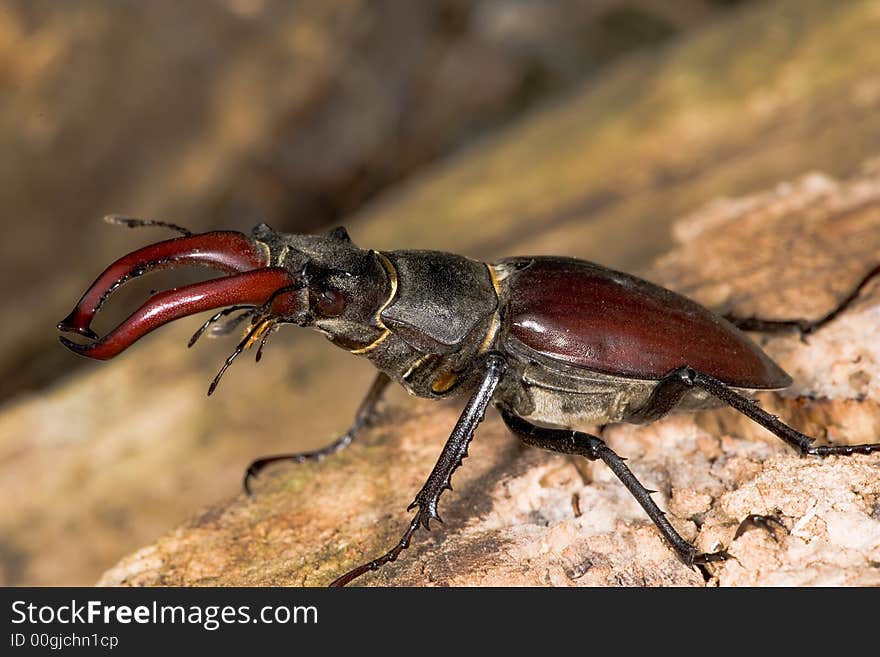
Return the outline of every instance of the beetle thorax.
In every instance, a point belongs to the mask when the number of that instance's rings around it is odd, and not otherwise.
[[[387,269],[394,292],[382,306],[378,318],[387,331],[380,340],[364,352],[377,367],[399,382],[412,394],[427,397],[442,397],[468,388],[474,360],[483,356],[489,350],[497,325],[498,297],[490,271],[485,264],[452,254],[429,251],[396,251],[377,254]]]

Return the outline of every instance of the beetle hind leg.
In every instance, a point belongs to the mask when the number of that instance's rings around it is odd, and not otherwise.
[[[646,424],[660,419],[676,408],[681,400],[692,388],[678,377],[666,376],[657,383],[647,401],[640,407],[628,413],[625,422],[636,424]]]
[[[823,316],[815,320],[799,319],[770,320],[752,316],[748,317],[743,317],[732,314],[725,314],[724,317],[735,326],[742,330],[769,333],[782,333],[794,331],[800,332],[802,338],[818,330],[836,318],[856,300],[864,288],[875,278],[880,274],[880,265],[877,265],[867,272],[847,296],[834,308]]]
[[[505,423],[525,444],[561,453],[580,455],[592,460],[602,460],[620,480],[642,507],[658,529],[666,542],[685,565],[692,567],[725,560],[728,556],[724,551],[702,554],[677,532],[650,496],[652,492],[645,487],[625,464],[623,459],[619,456],[599,438],[593,435],[578,431],[541,427],[535,425],[503,409],[501,413]]]

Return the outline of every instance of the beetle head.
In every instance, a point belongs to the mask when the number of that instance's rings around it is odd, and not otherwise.
[[[300,303],[305,310],[296,317],[285,317],[282,321],[316,328],[340,346],[354,351],[374,341],[383,330],[377,319],[379,310],[391,292],[391,280],[379,254],[358,248],[351,240],[344,228],[337,227],[322,235],[297,235],[278,233],[261,223],[253,230],[253,240],[267,249],[271,263],[288,271],[302,284]]]
[[[82,344],[61,336],[62,344],[79,354],[101,360],[114,357],[149,332],[176,319],[209,310],[223,308],[204,323],[189,342],[191,347],[207,328],[236,311],[241,313],[220,327],[219,334],[249,318],[247,333],[220,373],[242,351],[259,341],[258,360],[265,341],[279,324],[288,323],[317,328],[340,345],[353,350],[374,340],[381,329],[377,324],[377,311],[385,298],[388,278],[377,253],[357,249],[342,227],[318,236],[282,234],[260,223],[250,235],[226,231],[197,234],[159,242],[127,254],[109,266],[88,289],[72,312],[57,325],[60,331],[79,334],[90,341]],[[110,295],[131,279],[153,270],[199,264],[225,272],[226,276],[157,293],[117,327],[100,339],[89,325]]]

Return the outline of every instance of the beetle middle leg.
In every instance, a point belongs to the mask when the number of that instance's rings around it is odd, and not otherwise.
[[[770,333],[781,333],[793,331],[799,331],[802,337],[811,334],[835,319],[855,301],[863,289],[876,277],[880,274],[880,264],[867,272],[847,296],[833,309],[816,320],[799,319],[769,320],[753,316],[747,317],[741,317],[734,314],[724,314],[725,318],[741,330]]]
[[[584,432],[562,429],[539,427],[503,409],[501,413],[506,425],[527,445],[567,454],[576,454],[591,460],[602,460],[621,481],[642,507],[660,531],[664,539],[672,548],[681,561],[689,567],[724,560],[728,557],[725,552],[699,554],[697,549],[679,534],[650,496],[654,492],[644,487],[620,457],[600,438]]]
[[[767,429],[798,451],[802,455],[807,455],[823,457],[833,455],[869,454],[880,451],[880,443],[873,443],[853,445],[814,445],[814,439],[794,429],[760,407],[757,402],[736,392],[718,379],[688,367],[683,367],[672,371],[659,382],[658,389],[665,387],[673,391],[695,387],[704,390]]]
[[[482,380],[465,407],[427,480],[407,509],[418,509],[408,527],[394,547],[383,555],[344,574],[331,583],[332,588],[344,586],[365,573],[376,570],[387,563],[395,561],[403,550],[407,548],[414,533],[422,526],[429,531],[429,520],[442,521],[437,510],[440,497],[445,490],[451,490],[451,477],[467,455],[467,449],[507,366],[506,360],[500,355],[493,353],[487,357]]]
[[[380,372],[376,376],[367,393],[358,408],[352,425],[344,434],[325,447],[312,451],[271,455],[259,458],[251,462],[247,468],[244,476],[243,485],[247,495],[252,495],[250,483],[267,465],[282,461],[291,461],[297,463],[320,460],[345,448],[354,440],[357,435],[375,416],[376,408],[385,390],[390,382],[390,378],[384,373]]]

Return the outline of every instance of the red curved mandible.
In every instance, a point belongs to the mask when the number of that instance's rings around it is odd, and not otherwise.
[[[90,328],[91,321],[109,295],[132,278],[153,270],[182,265],[198,265],[207,266],[230,273],[245,272],[264,267],[268,264],[267,253],[241,233],[233,231],[218,231],[171,239],[152,244],[125,255],[110,265],[92,284],[70,314],[57,325],[58,329],[65,332],[74,332],[92,339],[99,338]]]
[[[90,344],[78,344],[62,336],[60,341],[72,351],[88,357],[102,360],[111,359],[146,334],[167,323],[183,317],[220,307],[238,304],[248,304],[259,305],[265,303],[279,290],[296,284],[296,280],[283,268],[271,267],[189,285],[156,294],[106,336]],[[296,295],[282,294],[274,301],[272,311],[281,314],[292,314],[297,312]]]

